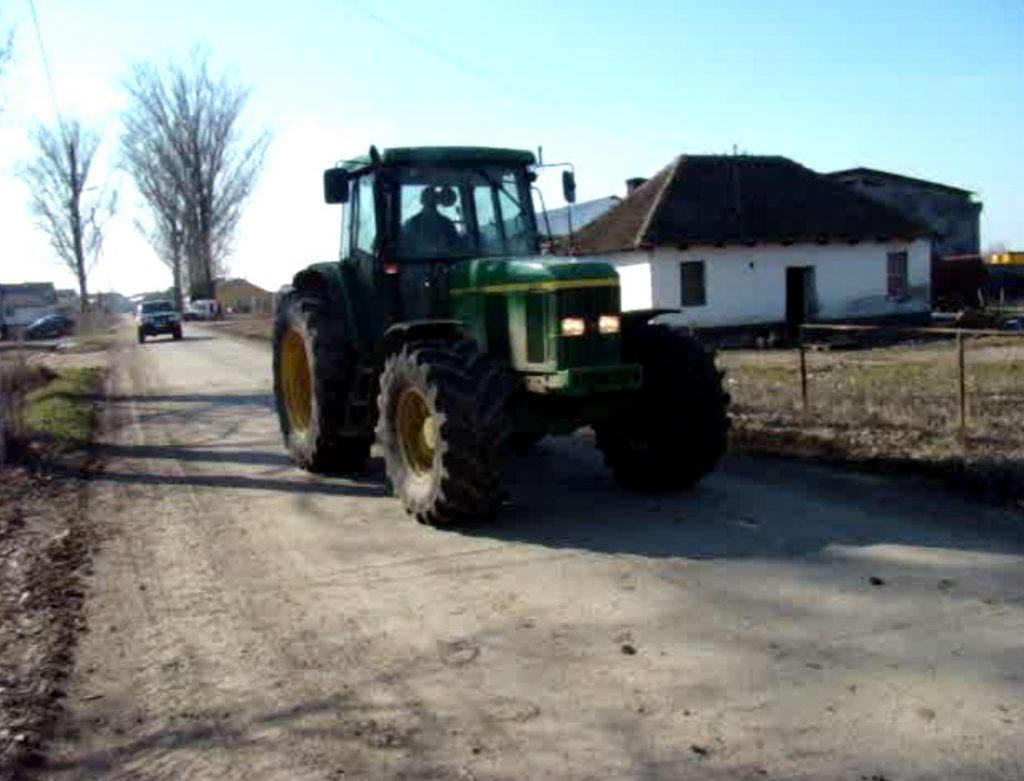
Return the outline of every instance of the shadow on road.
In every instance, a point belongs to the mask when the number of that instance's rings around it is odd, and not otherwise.
[[[134,395],[115,394],[106,396],[96,396],[94,400],[115,403],[198,403],[213,406],[260,406],[274,409],[274,401],[272,396],[268,394],[187,394],[168,394]]]
[[[456,535],[566,549],[667,558],[784,558],[811,555],[835,545],[865,546],[886,543],[997,552],[1024,552],[1024,523],[1007,523],[1010,514],[965,501],[937,485],[824,468],[806,462],[736,455],[725,459],[717,471],[686,493],[655,495],[631,492],[615,484],[591,441],[583,437],[549,437],[531,453],[509,459],[507,473],[511,502],[498,516],[487,521],[449,528]],[[268,394],[172,394],[111,396],[111,404],[132,403],[139,421],[195,421],[215,415],[217,440],[200,444],[100,444],[97,452],[113,461],[96,479],[128,483],[279,491],[310,496],[381,497],[388,495],[382,462],[375,458],[362,473],[336,480],[294,470],[283,450],[269,449],[265,439],[244,450],[231,439],[239,419],[274,407]],[[184,467],[177,471],[142,466],[146,460],[180,462]],[[237,467],[269,467],[275,474],[239,473]]]
[[[140,458],[173,460],[187,462],[231,463],[282,467],[287,468],[293,463],[284,452],[273,452],[258,450],[230,450],[199,448],[184,446],[100,444],[95,447],[95,453],[104,458],[121,458],[136,459]]]
[[[416,701],[380,706],[361,701],[348,691],[244,716],[235,715],[237,704],[233,703],[199,712],[184,712],[169,724],[122,741],[114,750],[85,751],[73,757],[56,758],[47,763],[48,770],[57,777],[69,779],[92,779],[103,775],[127,773],[141,765],[150,768],[169,761],[174,752],[210,752],[212,756],[227,751],[255,754],[272,754],[302,738],[317,737],[369,748],[410,749],[416,745],[419,729],[391,723],[397,714],[407,719],[420,710]],[[205,767],[210,772],[217,762],[201,758],[184,760],[185,767]],[[112,711],[109,718],[121,735],[123,714]]]
[[[311,476],[304,480],[288,480],[254,476],[223,474],[158,474],[139,472],[123,472],[101,469],[92,475],[92,480],[141,485],[179,485],[203,488],[226,488],[276,491],[297,494],[312,494],[332,496],[363,497],[382,497],[388,493],[382,481],[376,480],[359,481],[347,479],[342,483]]]
[[[593,448],[580,438],[547,439],[533,454],[516,459],[510,470],[511,505],[494,520],[455,529],[464,536],[613,554],[700,559],[731,558],[789,558],[816,554],[830,547],[894,544],[1018,554],[1024,553],[1024,523],[1015,522],[1012,515],[964,501],[938,486],[850,473],[776,459],[739,456],[726,457],[718,470],[692,489],[676,494],[649,495],[628,491],[614,483]]]
[[[152,336],[147,337],[144,346],[155,344],[159,344],[189,341],[195,342],[198,341],[213,341],[215,337],[204,335],[194,335],[185,333],[181,339],[175,341],[172,337]]]

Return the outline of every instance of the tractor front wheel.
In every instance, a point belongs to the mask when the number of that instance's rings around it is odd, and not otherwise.
[[[623,352],[626,360],[642,364],[643,385],[636,403],[621,418],[594,424],[598,447],[603,452],[606,463],[620,482],[635,488],[654,490],[669,490],[683,488],[695,483],[714,468],[725,450],[729,425],[727,410],[729,398],[722,388],[722,373],[718,371],[711,355],[689,334],[665,325],[645,325],[623,334]]]
[[[293,295],[281,303],[275,323],[273,343],[274,390],[281,431],[290,456],[297,465],[310,471],[348,473],[357,471],[364,466],[369,456],[371,441],[369,437],[344,435],[340,433],[355,369],[354,359],[329,308],[329,302],[320,295]]]
[[[454,343],[430,341],[410,343],[387,359],[380,382],[377,440],[383,452],[389,482],[409,513],[425,524],[440,525],[491,516],[498,510],[504,497],[500,476],[500,464],[509,430],[508,401],[510,388],[504,369],[479,353],[473,341],[463,340]]]

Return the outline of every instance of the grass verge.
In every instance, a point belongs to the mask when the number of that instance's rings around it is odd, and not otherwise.
[[[0,564],[0,598],[0,712],[0,779],[27,777],[44,764],[48,743],[60,718],[78,637],[82,631],[85,579],[96,538],[86,511],[89,451],[98,423],[96,400],[102,384],[103,370],[92,368],[69,369],[58,372],[23,362],[4,368],[5,388],[16,403],[17,425],[14,458],[0,468]]]
[[[45,384],[28,393],[24,400],[20,418],[21,436],[37,451],[41,450],[51,455],[59,455],[83,448],[91,442],[96,419],[95,402],[102,381],[103,371],[95,367],[66,369]]]

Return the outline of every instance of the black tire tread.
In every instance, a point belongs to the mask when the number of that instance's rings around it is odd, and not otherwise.
[[[369,457],[372,441],[370,437],[343,435],[341,431],[349,395],[355,374],[355,355],[344,337],[339,318],[333,317],[328,299],[314,293],[291,293],[280,303],[275,320],[273,339],[273,360],[274,392],[281,431],[291,458],[298,466],[311,472],[347,474],[361,470]],[[313,412],[310,426],[305,436],[296,435],[292,430],[282,395],[280,349],[285,333],[293,326],[306,338],[309,350],[313,389]]]
[[[722,390],[723,373],[718,370],[712,356],[687,332],[669,325],[656,324],[642,326],[623,334],[623,352],[626,360],[641,363],[644,374],[644,384],[638,401],[627,418],[595,425],[597,444],[608,466],[620,482],[631,487],[649,490],[674,490],[692,485],[714,469],[727,446],[729,395]]]
[[[388,358],[381,376],[378,404],[377,440],[383,452],[389,481],[408,511],[422,523],[437,525],[466,522],[491,516],[499,509],[504,498],[500,469],[509,432],[508,399],[511,388],[505,368],[478,352],[474,341],[462,339],[453,342],[433,341],[412,342]],[[391,409],[398,392],[412,383],[433,400],[434,413],[444,416],[429,491],[410,491],[411,476],[402,456]]]

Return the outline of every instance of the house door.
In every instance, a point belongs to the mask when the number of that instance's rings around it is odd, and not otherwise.
[[[786,325],[790,336],[795,337],[799,335],[799,326],[804,323],[812,312],[812,305],[814,298],[814,267],[786,267]]]

